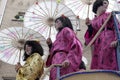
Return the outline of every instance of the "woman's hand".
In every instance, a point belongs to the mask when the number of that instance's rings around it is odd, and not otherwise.
[[[17,73],[18,71],[21,67],[22,67],[20,63],[18,62],[16,66],[15,64],[15,69]]]
[[[66,60],[66,62],[65,60],[62,64],[62,67],[66,68],[70,66],[70,62]]]
[[[47,41],[46,41],[48,45],[52,44],[52,42],[51,38],[48,38]]]
[[[116,47],[117,45],[117,41],[113,41],[112,43],[111,41],[111,47]]]
[[[86,25],[90,25],[91,23],[90,24],[90,19],[88,18],[86,18],[85,23]]]

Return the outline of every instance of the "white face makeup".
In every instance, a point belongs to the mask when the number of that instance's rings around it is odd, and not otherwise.
[[[108,1],[103,1],[103,4],[102,9],[106,11],[108,7],[109,3]]]
[[[32,47],[28,45],[25,46],[25,51],[27,55],[30,55],[32,51]]]
[[[62,23],[59,19],[55,22],[55,26],[56,30],[57,30],[62,27]]]

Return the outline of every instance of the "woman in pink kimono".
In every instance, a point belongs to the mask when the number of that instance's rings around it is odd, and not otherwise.
[[[58,34],[57,34],[55,42],[54,41],[53,45],[50,38],[47,39],[47,43],[49,44],[50,48],[50,55],[47,61],[46,65],[49,66],[53,64],[62,64],[62,66],[60,70],[60,74],[61,76],[66,74],[68,73],[75,72],[79,70],[79,66],[82,61],[81,62],[82,58],[82,45],[81,43],[76,36],[76,35],[73,30],[73,28],[71,22],[67,17],[63,16],[60,17],[55,20],[55,28],[58,30]],[[56,78],[56,72],[57,72],[55,67],[51,69],[50,74],[50,80],[55,80]]]
[[[91,69],[99,69],[114,70],[118,70],[118,68],[116,56],[115,48],[117,41],[116,42],[116,37],[115,33],[116,34],[114,29],[114,25],[113,18],[111,17],[107,24],[106,24],[104,29],[101,32],[92,45],[93,46],[92,55]],[[87,17],[86,22],[87,26],[88,24],[88,29],[85,35],[85,41],[87,45],[95,35],[97,32],[101,27],[109,15],[111,13],[105,13],[105,12],[107,8],[109,3],[108,0],[96,0],[93,5],[93,11],[96,15],[94,19],[90,21]]]

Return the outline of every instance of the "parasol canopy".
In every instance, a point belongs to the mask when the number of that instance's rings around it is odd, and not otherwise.
[[[93,2],[96,0],[64,0],[64,2],[68,7],[72,9],[75,14],[81,18],[79,19],[86,19],[88,17],[91,19],[93,19],[95,14],[92,12],[92,10]],[[109,1],[109,5],[107,11],[108,12],[115,11],[118,10],[116,11],[120,10],[119,8],[120,0],[107,0]]]
[[[47,56],[49,51],[48,51],[49,49],[46,43],[46,41],[44,37],[39,33],[33,30],[23,27],[9,27],[11,28],[7,28],[0,31],[0,59],[4,62],[14,65],[18,63],[16,62],[20,62],[22,64],[24,63],[22,59],[23,59],[23,55],[24,51],[23,50],[25,41],[28,40],[35,40],[39,41],[44,50],[44,56],[42,57],[45,61],[46,56]]]
[[[71,21],[73,25],[74,29],[75,30],[76,30],[77,24],[76,24],[77,22],[75,14],[72,11],[72,10],[67,7],[63,4],[62,5],[59,1],[53,0],[42,0],[39,2],[37,2],[26,11],[24,18],[24,26],[28,28],[33,29],[36,31],[37,31],[43,35],[46,39],[49,37],[51,37],[52,41],[56,40],[55,39],[55,35],[56,37],[57,32],[54,26],[54,22],[56,18],[61,16],[63,15],[68,17]]]

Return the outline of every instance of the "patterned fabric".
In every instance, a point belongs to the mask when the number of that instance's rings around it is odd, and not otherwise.
[[[29,58],[28,56],[28,59],[26,61],[26,62],[23,66],[23,67],[19,69],[16,77],[16,80],[35,80],[35,79],[40,77],[42,75],[43,71],[44,61],[43,63],[42,57],[37,53],[32,54]]]
[[[117,62],[116,57],[115,48],[110,46],[111,42],[116,40],[116,34],[114,30],[114,24],[112,16],[109,21],[106,25],[104,29],[103,30],[94,42],[92,46],[93,46],[92,55],[91,69],[103,69],[114,70],[118,70]],[[87,45],[95,35],[100,28],[103,24],[109,15],[111,13],[104,13],[99,16],[94,18],[91,23],[92,25],[93,31],[91,36],[89,35],[90,33],[89,34],[88,29],[85,35],[85,40]]]
[[[47,64],[45,65],[50,66],[52,64],[60,64],[66,60],[70,62],[70,66],[67,68],[61,68],[60,72],[62,72],[59,74],[63,75],[69,73],[74,72],[79,70],[79,66],[81,62],[82,56],[82,45],[81,43],[76,36],[76,34],[70,29],[66,27],[67,28],[61,29],[63,30],[59,32],[56,37],[56,40],[52,46],[50,54],[50,56],[47,61]],[[55,80],[56,78],[56,68],[52,68],[50,72],[50,80]]]

